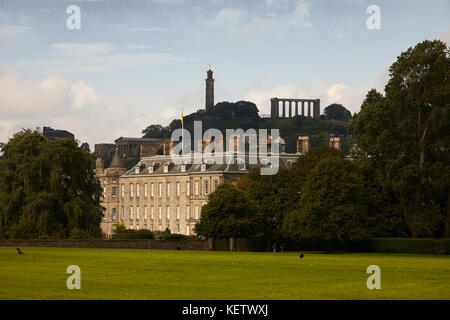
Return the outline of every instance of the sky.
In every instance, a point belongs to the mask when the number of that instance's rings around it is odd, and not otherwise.
[[[372,87],[382,91],[389,78],[388,69],[400,53],[422,41],[440,39],[450,44],[450,1],[444,0],[205,0],[0,0],[0,142],[4,142],[22,128],[33,128],[47,126],[72,132],[80,142],[88,142],[92,150],[95,143],[111,143],[120,136],[140,137],[143,129],[152,123],[166,125],[181,115],[181,108],[187,114],[204,108],[206,72],[210,65],[215,74],[215,102],[247,100],[254,102],[262,114],[270,114],[270,97],[321,99],[321,109],[332,103],[341,103],[353,113],[358,112],[366,94]],[[368,28],[367,20],[373,21],[374,11],[367,11],[372,4],[380,8],[379,29]],[[73,4],[80,8],[80,28],[67,28],[75,22],[72,10],[67,11]]]

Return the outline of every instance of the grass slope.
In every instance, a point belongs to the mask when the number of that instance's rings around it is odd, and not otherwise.
[[[32,248],[22,248],[25,256],[19,256],[14,248],[2,247],[0,251],[0,299],[189,299],[450,299],[450,256],[385,254],[363,254],[357,253],[333,254],[305,253],[305,259],[299,259],[298,253],[267,253],[180,251],[108,249]],[[66,286],[66,268],[73,264],[81,267],[81,290],[68,290]],[[381,290],[367,290],[367,267],[374,264],[381,268]]]

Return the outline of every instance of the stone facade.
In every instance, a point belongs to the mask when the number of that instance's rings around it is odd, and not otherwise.
[[[210,159],[197,164],[174,163],[169,155],[146,157],[142,158],[138,164],[129,171],[123,168],[119,168],[113,158],[114,167],[104,169],[100,167],[96,169],[96,173],[104,190],[102,204],[105,209],[104,216],[101,226],[104,236],[108,238],[112,237],[113,225],[117,223],[123,224],[129,229],[146,229],[152,231],[163,231],[168,227],[172,233],[193,235],[195,224],[199,221],[202,207],[207,203],[209,195],[223,182],[236,182],[252,168],[259,164],[248,164],[248,154],[243,162],[234,162],[228,165],[226,160],[230,153],[214,154],[214,160]],[[282,153],[279,156],[280,166],[289,167],[300,155]],[[193,163],[193,154],[189,163]],[[237,159],[238,154],[233,153]],[[115,156],[118,162],[120,158]],[[222,157],[222,161],[217,160]]]
[[[316,119],[320,119],[320,99],[303,99],[281,98],[271,98],[271,119],[286,118],[290,118],[299,115]],[[281,106],[281,113],[280,110],[280,104]]]

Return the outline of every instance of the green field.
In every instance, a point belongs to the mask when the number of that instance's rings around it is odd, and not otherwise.
[[[194,299],[450,299],[450,256],[426,255],[338,253],[334,254],[306,253],[304,259],[299,259],[298,253],[271,253],[176,251],[111,249],[22,248],[26,255],[19,256],[14,248],[2,247],[0,251],[0,299]],[[78,265],[81,269],[81,290],[68,290],[66,286],[67,275],[66,270],[69,265]],[[381,268],[381,290],[368,290],[366,284],[368,266],[374,264]]]

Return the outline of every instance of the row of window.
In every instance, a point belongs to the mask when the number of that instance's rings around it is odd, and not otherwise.
[[[140,211],[140,207],[130,207],[129,216],[129,220],[139,220],[141,212]],[[193,219],[198,220],[200,216],[200,212],[201,210],[200,206],[196,205],[194,209]],[[191,219],[191,207],[187,205],[185,211],[186,215],[186,219],[189,220]],[[171,207],[167,205],[165,215],[166,213],[166,219],[170,221],[171,215]],[[177,205],[176,210],[176,220],[180,220],[181,216],[181,207]],[[158,210],[158,219],[162,221],[163,213],[163,207],[159,205]],[[112,220],[116,220],[117,216],[117,208],[112,208],[111,216]],[[155,207],[151,205],[150,210],[150,219],[155,219]],[[143,218],[148,220],[148,208],[146,205],[144,208]],[[120,216],[121,219],[125,219],[125,207],[122,206]],[[104,211],[104,219],[106,219],[106,211]]]
[[[140,197],[140,184],[130,184],[129,189],[130,193],[130,197]],[[205,196],[209,195],[209,180],[205,180],[203,187],[203,193]],[[194,181],[194,195],[197,196],[199,195],[199,181]],[[179,197],[181,196],[181,183],[177,181],[176,186],[176,196]],[[166,188],[166,193],[167,197],[171,197],[171,183],[167,181]],[[163,184],[161,181],[158,185],[158,196],[161,197],[163,196]],[[151,197],[155,197],[155,183],[150,183],[150,193]],[[186,181],[186,195],[190,197],[190,181]],[[148,197],[148,185],[146,182],[144,185],[144,197]],[[125,196],[125,185],[121,183],[121,197],[124,198]],[[113,198],[117,197],[117,188],[113,186],[112,190],[112,194],[111,194]],[[218,180],[213,180],[213,191],[216,189],[219,182]],[[106,187],[104,187],[104,197],[106,197]]]

